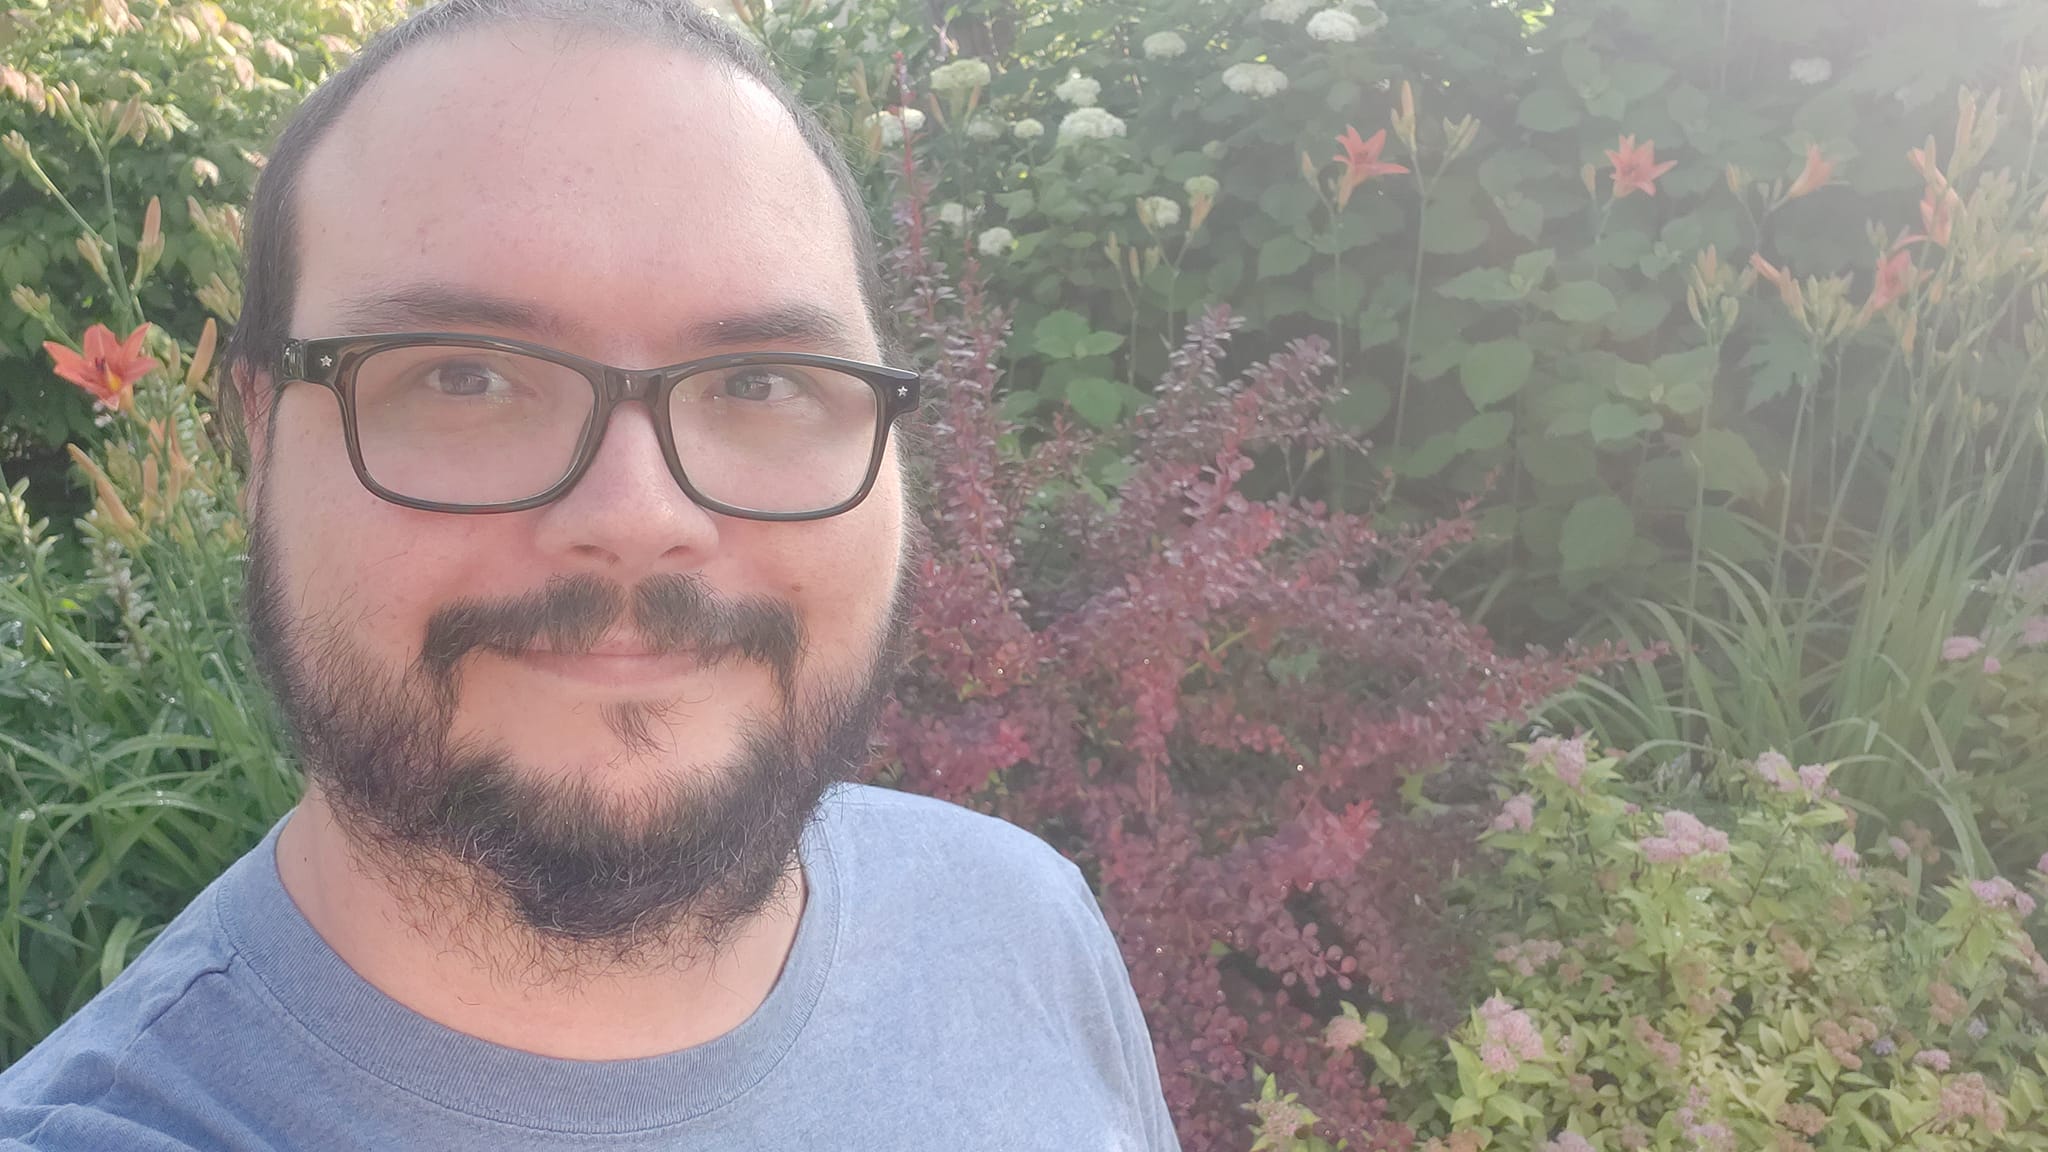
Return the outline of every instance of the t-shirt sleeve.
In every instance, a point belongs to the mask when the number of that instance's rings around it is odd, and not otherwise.
[[[1179,1152],[1180,1147],[1171,1116],[1166,1107],[1149,1030],[1135,993],[1119,946],[1100,909],[1100,905],[1080,870],[1068,861],[1066,869],[1086,906],[1091,948],[1103,978],[1111,1021],[1122,1048],[1131,1098],[1128,1103],[1142,1130],[1147,1152]]]

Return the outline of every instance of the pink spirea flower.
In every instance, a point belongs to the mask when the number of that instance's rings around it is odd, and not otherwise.
[[[2048,875],[2048,853],[2044,853],[2037,862],[2036,866],[2036,870]]]
[[[1983,663],[1983,672],[1987,675],[1997,675],[2002,669],[2002,663],[1996,656],[1987,656]]]
[[[1561,739],[1556,737],[1542,737],[1530,744],[1525,763],[1531,768],[1548,765],[1568,787],[1581,791],[1588,760],[1588,751],[1586,738]]]
[[[2036,647],[2048,643],[2048,616],[2032,616],[2022,622],[2019,643],[2023,647]]]
[[[1983,641],[1978,637],[1957,635],[1949,638],[1942,644],[1941,659],[1951,662],[1965,660],[1977,655],[1984,647]]]
[[[1539,1059],[1545,1055],[1544,1042],[1532,1019],[1503,997],[1496,995],[1481,1005],[1480,1014],[1484,1027],[1484,1038],[1481,1045],[1481,1059],[1490,1070],[1505,1074],[1514,1072],[1523,1060]]]
[[[1951,1062],[1950,1054],[1942,1049],[1928,1048],[1918,1051],[1912,1059],[1915,1064],[1932,1069],[1937,1072],[1945,1072],[1949,1070]]]
[[[1327,1047],[1335,1051],[1350,1049],[1370,1035],[1364,1021],[1348,1016],[1339,1016],[1330,1020],[1325,1028],[1324,1042]]]
[[[1493,820],[1491,828],[1496,831],[1529,831],[1533,828],[1534,796],[1528,793],[1523,793],[1509,799]]]
[[[1843,868],[1852,876],[1860,874],[1860,861],[1855,846],[1845,839],[1831,846],[1831,855],[1835,863]]]
[[[1887,847],[1896,860],[1903,861],[1907,860],[1912,854],[1911,846],[1903,839],[1897,836],[1890,836],[1887,841]]]
[[[1652,863],[1667,863],[1706,853],[1718,853],[1727,851],[1729,839],[1726,833],[1705,825],[1689,813],[1678,809],[1661,813],[1662,835],[1643,839],[1638,845]]]
[[[1800,767],[1797,773],[1799,784],[1806,793],[1815,798],[1819,798],[1825,795],[1831,768],[1826,765],[1814,764]]]
[[[1544,1152],[1595,1152],[1593,1145],[1584,1137],[1574,1132],[1566,1131],[1544,1145]]]
[[[2003,877],[1995,877],[1989,880],[1971,882],[1970,889],[1979,900],[1992,907],[2010,907],[2023,920],[2036,910],[2036,903],[2032,897],[2016,888],[2010,881]]]
[[[1799,786],[1789,759],[1774,750],[1762,754],[1755,760],[1755,770],[1768,783],[1781,792],[1795,791]]]

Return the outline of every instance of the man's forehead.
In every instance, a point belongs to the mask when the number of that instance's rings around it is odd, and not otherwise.
[[[751,79],[675,47],[632,39],[569,36],[546,26],[510,25],[481,28],[410,48],[369,84],[310,158],[300,197],[303,305],[334,324],[338,308],[362,308],[364,297],[411,285],[452,285],[470,294],[552,303],[556,318],[630,321],[617,305],[645,302],[650,289],[670,296],[670,308],[698,319],[793,304],[788,287],[803,282],[808,303],[842,314],[860,314],[859,279],[848,222],[832,180],[777,99]]]

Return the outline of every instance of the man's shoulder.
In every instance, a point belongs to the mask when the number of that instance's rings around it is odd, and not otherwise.
[[[1019,826],[941,799],[874,786],[850,785],[834,790],[823,811],[835,857],[842,857],[858,875],[861,888],[892,890],[906,897],[943,901],[952,898],[983,900],[997,896],[1022,903],[1010,907],[1037,905],[1095,914],[1094,900],[1077,867],[1044,840]]]
[[[218,979],[232,961],[233,951],[223,938],[213,904],[216,894],[211,887],[192,902],[115,980],[14,1064],[0,1071],[0,1152],[31,1148],[41,1151],[118,1147],[168,1152],[185,1146],[107,1104],[110,1099],[133,1085],[153,1028],[210,981]]]

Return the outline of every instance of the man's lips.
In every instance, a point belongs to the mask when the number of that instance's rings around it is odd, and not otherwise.
[[[717,654],[688,649],[661,651],[634,640],[608,640],[592,647],[569,652],[556,652],[541,642],[503,655],[524,667],[559,678],[596,686],[629,688],[658,686],[695,674],[721,662]]]

